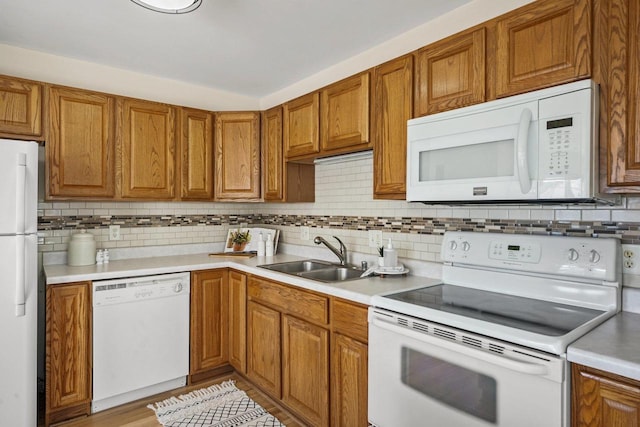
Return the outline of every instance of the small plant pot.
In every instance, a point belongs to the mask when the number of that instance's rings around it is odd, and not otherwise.
[[[247,244],[247,242],[242,242],[244,243],[234,243],[233,246],[233,251],[243,251],[245,248]]]

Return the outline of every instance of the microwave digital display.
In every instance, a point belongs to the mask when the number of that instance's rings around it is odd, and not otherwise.
[[[548,121],[546,125],[547,125],[547,130],[573,126],[573,119],[574,118],[571,117],[567,118]]]
[[[518,251],[520,250],[520,246],[518,245],[508,245],[508,247],[507,247],[509,251]]]

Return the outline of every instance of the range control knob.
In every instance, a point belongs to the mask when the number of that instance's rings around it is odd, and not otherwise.
[[[179,293],[183,290],[183,286],[181,282],[175,285],[174,290],[175,293]]]
[[[592,249],[589,254],[589,261],[592,263],[597,263],[599,262],[601,257],[599,253],[595,250]]]
[[[579,254],[577,250],[573,248],[570,248],[568,252],[568,259],[571,261],[577,261],[579,257]]]
[[[450,250],[454,251],[455,250],[457,249],[457,242],[452,240],[453,241],[450,241],[448,245]]]
[[[466,241],[465,241],[463,242],[462,243],[462,250],[466,252],[467,251],[469,251],[470,247],[470,243]]]

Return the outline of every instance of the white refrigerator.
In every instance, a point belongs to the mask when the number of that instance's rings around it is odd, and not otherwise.
[[[34,142],[7,140],[0,139],[0,347],[0,425],[16,427],[35,427],[37,422],[37,301],[38,293],[37,278],[37,222],[38,144]]]

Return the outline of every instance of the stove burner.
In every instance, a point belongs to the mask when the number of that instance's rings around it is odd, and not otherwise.
[[[480,320],[549,336],[563,336],[585,323],[606,312],[591,309],[487,291],[446,284],[442,284],[384,296],[385,297],[407,303]]]

